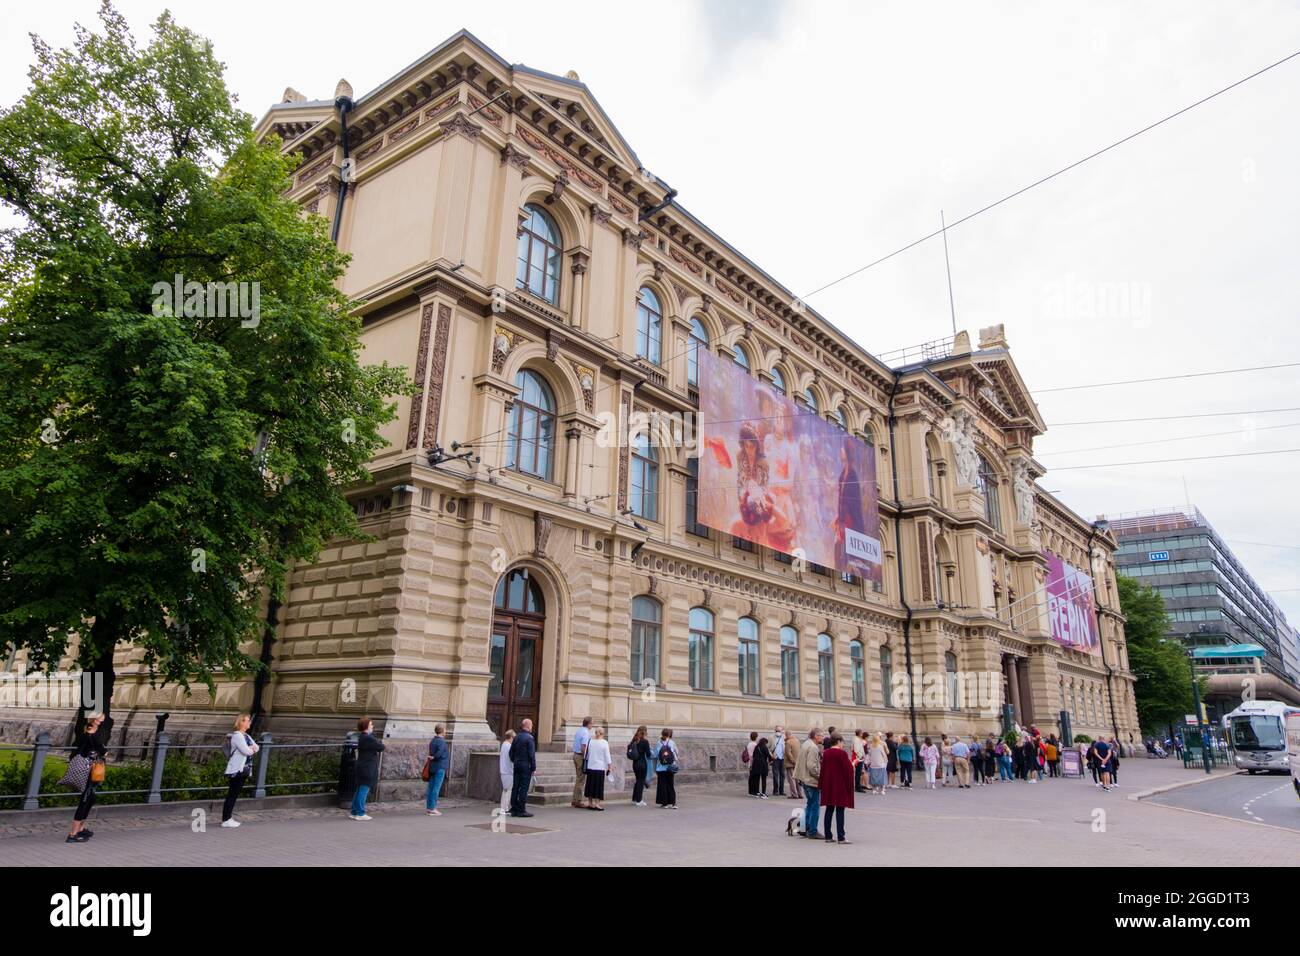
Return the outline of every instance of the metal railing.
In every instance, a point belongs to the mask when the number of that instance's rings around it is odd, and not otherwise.
[[[259,751],[252,756],[253,770],[244,784],[245,788],[251,785],[254,798],[266,798],[269,789],[276,790],[327,786],[350,799],[355,786],[356,734],[352,733],[344,740],[298,743],[276,743],[270,733],[263,733],[258,740]],[[218,751],[224,753],[222,744],[173,745],[167,733],[161,731],[150,745],[115,745],[104,748],[107,754],[132,754],[144,752],[152,760],[149,788],[97,790],[99,796],[141,795],[143,805],[161,804],[165,793],[225,793],[230,785],[204,786],[199,784],[163,787],[168,752]],[[41,785],[47,759],[52,752],[75,752],[72,746],[52,747],[49,732],[40,732],[32,745],[0,744],[0,751],[32,752],[25,792],[18,794],[0,794],[0,802],[20,800],[20,810],[39,810],[41,798],[76,799],[80,793],[74,790],[41,791]],[[317,780],[267,783],[273,754],[279,751],[324,751],[336,747],[341,748],[338,775],[328,780]],[[119,760],[109,764],[118,767],[141,762]]]

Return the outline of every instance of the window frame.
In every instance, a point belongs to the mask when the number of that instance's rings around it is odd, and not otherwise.
[[[557,444],[555,439],[558,428],[557,404],[554,391],[544,376],[530,368],[521,368],[516,375],[516,383],[519,393],[513,401],[508,415],[507,432],[506,469],[549,482],[553,482]],[[531,411],[534,416],[535,425],[532,436],[526,440],[532,447],[532,468],[523,468],[522,455],[526,438],[522,433],[525,409]],[[541,395],[549,399],[552,408],[546,408],[525,399],[525,382],[530,380],[537,382]],[[537,466],[543,446],[546,450],[546,471],[537,470]],[[544,424],[548,420],[550,424],[549,436],[543,441]]]
[[[738,619],[737,624],[738,674],[740,693],[747,696],[762,696],[761,671],[761,652],[760,627],[756,620],[746,615]],[[752,634],[747,634],[747,625],[752,625]]]
[[[688,683],[692,690],[701,691],[714,691],[714,650],[716,639],[716,617],[709,608],[701,606],[692,607],[688,615]],[[704,621],[707,617],[707,629],[697,626],[696,620]],[[708,678],[706,685],[700,681],[701,672]],[[702,616],[698,618],[696,612],[700,612]]]
[[[533,203],[527,203],[524,208],[530,215],[520,227],[516,248],[516,288],[552,305],[558,307],[561,288],[563,253],[563,235],[553,217],[544,209]],[[554,239],[547,238],[529,227],[536,216],[549,227]],[[543,265],[539,267],[533,264],[533,244],[540,245],[544,251]],[[531,283],[532,275],[535,271],[541,274],[541,293],[535,291]],[[546,294],[548,279],[552,285],[551,294]],[[554,275],[550,275],[548,269],[554,264]],[[524,276],[520,276],[520,265],[523,266]]]
[[[657,293],[649,286],[641,286],[637,294],[635,355],[642,359],[662,367],[663,323],[664,311],[662,301]],[[649,307],[645,300],[647,295],[653,300],[654,308]],[[643,314],[647,318],[643,329]]]
[[[658,600],[648,595],[637,595],[632,599],[631,610],[629,676],[634,686],[643,687],[647,678],[653,682],[653,686],[659,686],[662,649],[662,629],[663,607]],[[641,609],[649,607],[654,609],[654,618],[638,616],[639,605]],[[647,638],[653,630],[653,654],[646,654]],[[647,666],[648,659],[653,661],[653,669]],[[637,664],[640,659],[639,677]]]

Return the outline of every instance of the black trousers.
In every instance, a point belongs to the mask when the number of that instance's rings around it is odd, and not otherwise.
[[[973,776],[973,782],[977,783],[981,782],[983,774],[983,765],[982,758],[972,758],[970,762]]]
[[[757,768],[751,767],[749,775],[749,795],[766,794],[767,782],[767,776],[766,772],[761,772]]]
[[[635,803],[642,802],[644,794],[647,765],[646,761],[642,760],[633,762],[633,768],[634,782],[632,800]]]
[[[672,771],[657,771],[657,785],[656,802],[658,806],[676,805],[676,799],[674,775]]]
[[[913,763],[910,761],[900,761],[899,767],[900,769],[900,784],[906,787],[910,787],[912,780]]]
[[[510,805],[510,813],[515,815],[526,812],[527,795],[531,780],[532,771],[528,766],[515,765]]]
[[[238,773],[227,775],[229,786],[223,805],[222,818],[223,823],[231,819],[235,804],[248,777],[248,771],[244,770]]]
[[[785,791],[784,784],[785,771],[783,759],[776,759],[773,764],[773,795],[784,795]]]
[[[74,814],[74,821],[85,821],[96,800],[97,790],[101,784],[94,782],[88,782],[82,793]]]
[[[824,814],[823,833],[827,840],[831,840],[831,827],[832,817],[834,817],[837,833],[837,839],[841,841],[845,840],[845,829],[844,825],[845,815],[845,808],[841,806],[837,807],[826,806]]]

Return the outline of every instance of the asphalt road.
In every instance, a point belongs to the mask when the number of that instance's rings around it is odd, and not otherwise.
[[[1274,825],[1300,831],[1300,803],[1289,775],[1267,774],[1250,775],[1243,772],[1150,797],[1146,802],[1195,810],[1235,819]]]

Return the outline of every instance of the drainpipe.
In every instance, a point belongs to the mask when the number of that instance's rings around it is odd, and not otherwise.
[[[1093,561],[1093,544],[1099,532],[1109,530],[1109,523],[1105,521],[1094,521],[1091,526],[1088,542],[1088,555],[1091,574],[1094,603],[1094,614],[1097,626],[1103,662],[1107,672],[1107,687],[1112,719],[1112,729],[1117,746],[1122,744],[1119,733],[1113,688],[1113,668],[1106,656],[1106,643],[1102,626],[1100,601],[1096,578],[1096,568]]]
[[[671,204],[678,194],[678,190],[674,188],[670,188],[668,192],[660,203],[652,207],[641,212],[638,217],[638,222],[647,220],[655,214]]]
[[[345,200],[351,175],[349,162],[349,133],[346,116],[353,106],[351,86],[341,79],[336,91],[335,105],[338,111],[341,125],[341,140],[343,152],[343,163],[336,203],[336,207],[331,232],[331,241],[337,243]]]
[[[913,741],[918,740],[912,653],[910,641],[910,627],[914,612],[906,600],[902,559],[903,552],[901,538],[902,510],[895,433],[896,416],[894,404],[900,380],[900,372],[896,371],[888,402],[888,421],[893,494],[896,509],[895,528],[896,562],[900,602],[906,613],[903,631],[906,669],[908,677],[908,698],[911,733]]]

